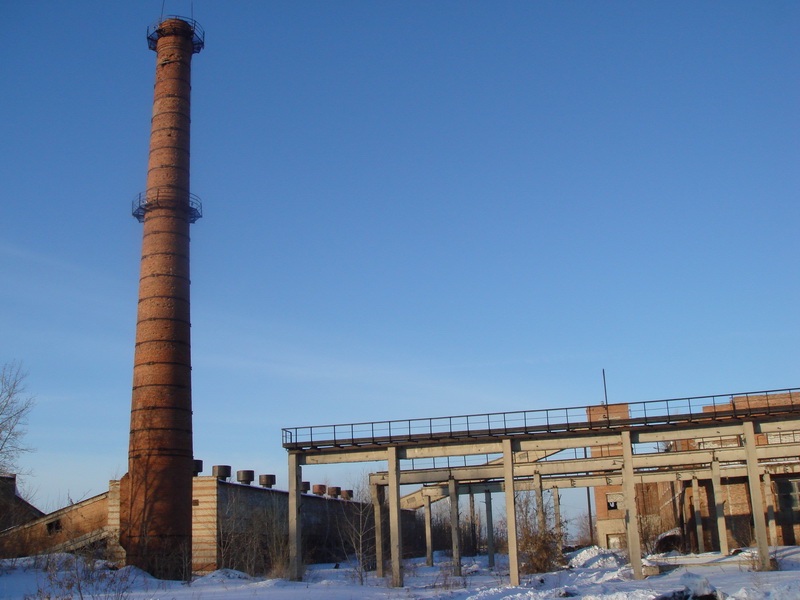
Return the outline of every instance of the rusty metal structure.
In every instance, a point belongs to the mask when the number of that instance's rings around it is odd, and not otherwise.
[[[204,46],[204,32],[194,20],[170,15],[147,29],[148,47],[156,52],[156,71],[146,191],[138,195],[133,204],[133,215],[144,224],[142,248],[133,379],[128,471],[121,484],[120,542],[126,552],[126,562],[144,569],[159,577],[178,578],[186,576],[191,557],[193,449],[192,426],[190,326],[190,271],[189,267],[190,227],[201,215],[201,203],[190,191],[190,114],[191,60]]]

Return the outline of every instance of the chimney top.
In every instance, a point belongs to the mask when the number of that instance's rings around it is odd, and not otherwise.
[[[173,35],[180,35],[191,39],[193,48],[193,53],[199,53],[204,47],[204,40],[205,34],[203,28],[193,19],[175,15],[169,15],[148,26],[147,33],[148,47],[152,50],[156,50],[158,40],[162,37]]]

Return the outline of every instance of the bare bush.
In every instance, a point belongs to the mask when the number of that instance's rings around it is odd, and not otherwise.
[[[521,572],[527,574],[548,572],[563,566],[563,556],[560,550],[560,541],[556,530],[561,528],[547,526],[548,521],[552,523],[552,509],[549,505],[537,506],[534,495],[529,492],[518,492],[516,498],[516,506],[518,549],[519,556],[521,563]],[[543,520],[539,511],[543,511],[545,516]],[[544,519],[544,527],[541,526]]]
[[[596,536],[592,517],[587,511],[575,518],[575,545],[580,546],[590,546],[596,544]]]
[[[288,543],[288,519],[286,506],[276,502],[271,502],[258,506],[249,506],[237,495],[232,494],[224,506],[223,512],[220,516],[218,536],[220,560],[219,567],[243,571],[252,575],[266,575],[272,577],[288,577],[289,556]]]
[[[25,596],[24,600],[41,600],[62,599],[124,600],[129,597],[135,582],[141,571],[130,569],[115,570],[109,561],[76,554],[54,554],[42,556],[42,562],[38,565],[44,572],[43,578],[39,583],[35,594]]]
[[[337,524],[343,551],[347,558],[347,562],[351,571],[353,581],[361,585],[366,583],[369,571],[375,568],[375,526],[374,511],[371,501],[368,480],[357,483],[354,487],[353,501],[341,505],[343,509]]]

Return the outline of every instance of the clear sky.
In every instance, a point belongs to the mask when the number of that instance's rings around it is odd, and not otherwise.
[[[610,402],[635,401],[799,386],[798,252],[800,4],[795,2],[279,1],[166,1],[166,13],[194,16],[206,30],[206,49],[193,60],[192,189],[203,199],[205,216],[192,229],[192,282],[195,454],[206,462],[277,474],[280,488],[286,486],[286,455],[281,445],[280,427],[585,405],[603,400],[602,369],[606,370]],[[21,360],[29,373],[28,388],[39,400],[30,420],[28,440],[37,450],[22,459],[25,488],[44,509],[105,491],[108,480],[125,474],[141,227],[130,214],[130,201],[145,185],[155,54],[146,48],[146,27],[160,16],[161,1],[1,2],[0,154],[3,206],[0,229],[0,361]],[[343,475],[316,468],[308,478],[344,486]]]

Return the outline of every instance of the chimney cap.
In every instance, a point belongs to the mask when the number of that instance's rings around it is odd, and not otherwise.
[[[254,480],[254,470],[238,470],[237,473],[237,482],[248,485]]]
[[[227,465],[216,465],[212,467],[212,475],[220,479],[228,479],[231,475],[231,466]]]
[[[205,34],[203,28],[193,19],[176,15],[163,16],[156,22],[148,26],[147,32],[148,48],[155,51],[157,46],[158,39],[168,35],[183,35],[189,38],[190,33],[193,49],[193,53],[199,53],[204,47],[204,40]],[[185,26],[178,25],[175,21],[179,21],[184,22]]]

